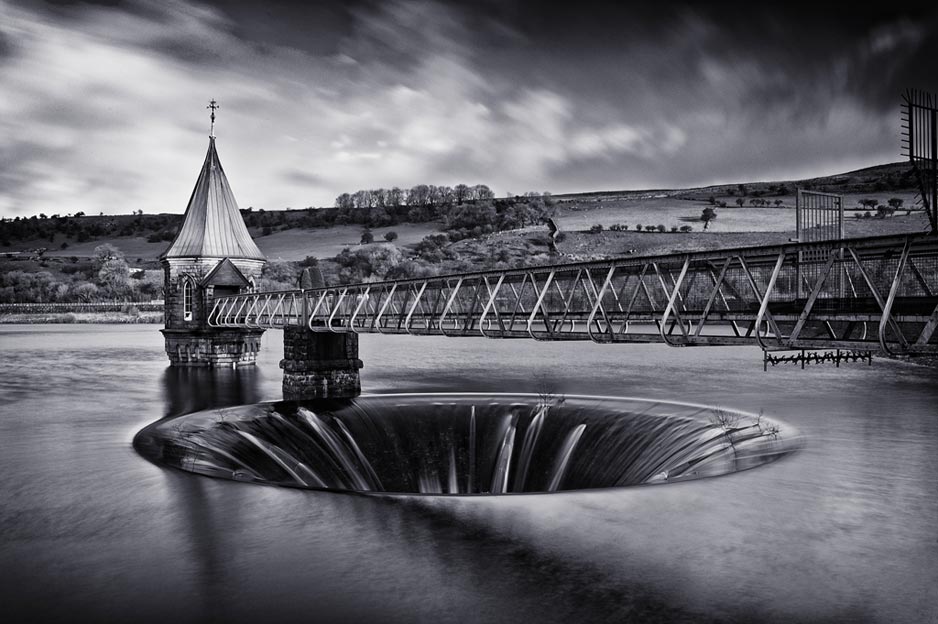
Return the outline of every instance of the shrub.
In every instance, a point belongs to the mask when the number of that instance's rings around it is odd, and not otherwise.
[[[872,217],[872,215],[870,211],[866,211],[863,215],[863,218],[868,219]]]
[[[594,234],[603,232],[603,225],[601,224],[594,224],[590,229],[589,231]]]
[[[648,232],[653,232],[657,230],[657,226],[652,225],[649,225],[645,226],[645,231]]]
[[[67,323],[69,324],[77,322],[77,315],[71,312],[63,314],[58,319],[63,323]]]
[[[659,232],[663,233],[667,231],[667,229],[665,225],[663,224],[658,224],[656,228],[658,232]]]
[[[671,232],[674,233],[678,232],[679,230],[678,226],[672,226],[671,228]]]
[[[370,244],[374,242],[374,236],[370,229],[365,229],[361,235],[360,244]]]
[[[398,239],[398,235],[396,232],[392,230],[393,231],[389,231],[384,234],[384,239],[388,242],[392,242]]]

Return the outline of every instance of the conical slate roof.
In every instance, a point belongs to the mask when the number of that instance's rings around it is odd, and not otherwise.
[[[170,246],[163,254],[161,258],[196,257],[210,257],[266,260],[250,236],[217,155],[214,137],[210,137],[207,155],[186,210],[183,224]]]

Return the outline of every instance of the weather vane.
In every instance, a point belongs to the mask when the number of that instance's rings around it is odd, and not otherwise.
[[[210,137],[215,139],[214,130],[215,116],[215,112],[220,106],[213,97],[210,103],[206,108],[211,109],[211,126]]]

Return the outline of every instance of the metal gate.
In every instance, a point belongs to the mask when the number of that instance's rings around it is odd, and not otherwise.
[[[831,241],[842,241],[844,237],[844,203],[842,195],[809,191],[798,188],[796,199],[796,238],[800,243]],[[797,284],[795,288],[798,299],[805,298],[816,286],[821,289],[817,296],[821,297],[840,298],[844,295],[843,262],[843,250],[841,245],[833,244],[829,247],[821,246],[799,251],[796,278]],[[821,284],[816,284],[832,251],[836,251],[834,261],[835,265]]]
[[[919,184],[921,203],[928,215],[932,232],[938,232],[938,98],[929,93],[910,90],[903,97],[902,113],[903,129],[903,146],[913,166]]]

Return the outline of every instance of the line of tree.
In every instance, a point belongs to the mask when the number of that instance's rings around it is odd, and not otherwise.
[[[487,185],[482,184],[471,186],[459,184],[454,187],[420,184],[407,190],[396,187],[389,189],[359,190],[353,193],[343,193],[336,198],[335,207],[340,210],[346,210],[372,208],[394,208],[402,206],[414,207],[421,206],[447,206],[472,201],[494,199],[495,195]]]
[[[144,215],[139,211],[130,216],[86,216],[81,212],[64,216],[57,214],[49,216],[42,214],[29,217],[0,218],[0,247],[8,247],[15,241],[47,240],[51,243],[58,238],[68,238],[81,242],[109,236],[145,236],[152,242],[163,240],[171,240],[182,221],[182,215]]]
[[[371,227],[384,227],[405,222],[420,223],[442,218],[453,207],[468,203],[493,200],[495,196],[489,187],[483,184],[472,186],[460,184],[453,187],[420,184],[407,190],[396,187],[388,189],[359,190],[353,193],[343,193],[335,199],[335,224],[357,223]]]
[[[145,301],[162,298],[162,277],[160,271],[132,271],[121,253],[114,245],[104,244],[95,248],[93,257],[90,262],[79,263],[76,257],[70,265],[64,266],[58,275],[48,271],[31,272],[18,270],[0,272],[0,303],[41,303],[60,302],[65,303],[107,301]]]

